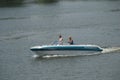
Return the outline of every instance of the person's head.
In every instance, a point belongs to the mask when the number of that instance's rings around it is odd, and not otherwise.
[[[60,38],[63,36],[59,35],[59,39]]]
[[[72,40],[72,37],[69,37],[69,40]]]

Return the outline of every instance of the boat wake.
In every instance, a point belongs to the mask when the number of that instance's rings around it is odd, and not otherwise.
[[[55,55],[56,54],[48,55],[41,56],[37,55],[33,55],[33,58],[61,58],[72,57],[76,57],[89,56],[98,55],[102,53],[99,52],[96,52],[92,53],[88,53],[82,54],[84,53],[80,54],[82,53],[78,54],[68,55],[61,55],[57,54]]]
[[[99,52],[91,52],[93,53],[89,52],[85,53],[86,52],[78,54],[76,55],[77,54],[69,55],[56,55],[58,54],[54,55],[56,54],[50,55],[46,55],[42,56],[36,55],[32,56],[35,58],[61,58],[70,57],[74,57],[87,56],[91,56],[98,55],[111,53],[120,52],[120,47],[113,47],[109,48],[103,48],[103,51]]]
[[[109,48],[103,48],[103,51],[101,53],[105,54],[106,53],[111,53],[116,52],[120,52],[120,47],[113,47]]]

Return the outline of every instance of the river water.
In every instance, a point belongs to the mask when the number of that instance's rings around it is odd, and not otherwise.
[[[4,6],[0,7],[0,80],[119,80],[120,78],[119,73],[120,75],[120,18],[120,0],[108,0],[94,1],[96,0],[88,1],[90,0],[84,1],[76,0],[74,1],[70,0],[63,1],[65,0],[59,0],[61,1],[56,1],[52,3],[36,3],[28,2],[24,3],[18,6]],[[60,57],[54,56],[56,57],[42,58],[33,58],[34,53],[29,50],[31,46],[49,44],[54,41],[58,39],[60,33],[63,37],[65,42],[67,42],[68,36],[72,36],[76,44],[93,44],[98,45],[104,48],[109,48],[104,54],[94,55],[84,55],[76,56]],[[113,48],[116,49],[118,50],[112,50]]]

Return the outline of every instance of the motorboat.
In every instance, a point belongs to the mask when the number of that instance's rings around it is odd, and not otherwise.
[[[69,55],[68,52],[72,51],[76,52],[74,51],[100,51],[104,50],[100,47],[96,45],[44,45],[40,46],[34,46],[29,49],[34,52],[38,55],[40,56],[47,55],[51,54],[49,55],[53,54],[57,55],[55,54],[59,55],[63,55],[64,54]],[[73,52],[72,54],[74,54]]]

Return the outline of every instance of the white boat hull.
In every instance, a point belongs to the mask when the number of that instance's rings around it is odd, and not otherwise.
[[[90,53],[91,52],[102,51],[102,48],[98,47],[100,46],[92,45],[46,45],[42,46],[37,46],[31,47],[31,50],[36,53],[36,54],[40,56],[51,55],[74,55],[87,54],[89,52]]]
[[[41,51],[43,52],[39,51],[35,51],[35,54],[39,56],[53,55],[61,55],[72,56],[83,55],[87,55],[96,53],[96,51],[43,51],[45,52]]]

